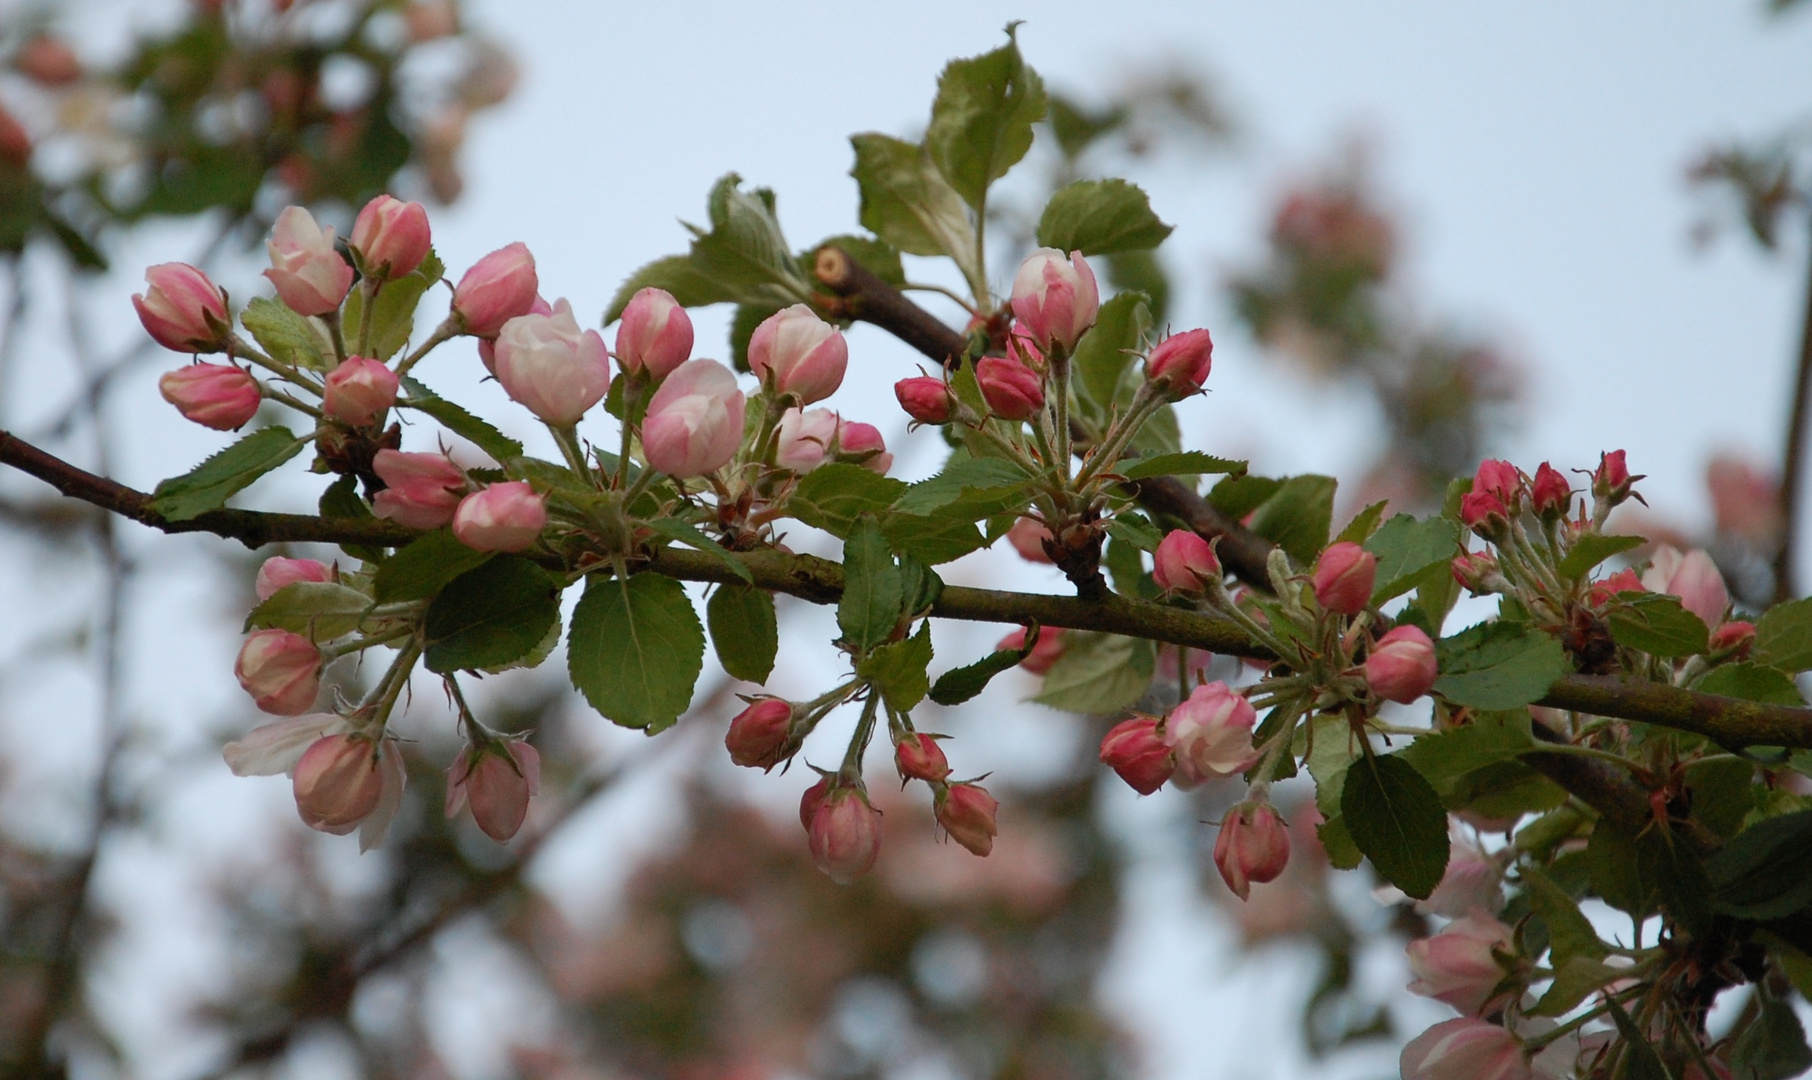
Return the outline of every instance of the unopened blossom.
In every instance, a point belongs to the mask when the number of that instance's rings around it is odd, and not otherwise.
[[[1062,639],[1065,632],[1061,627],[1041,627],[1039,638],[1028,655],[1020,661],[1019,666],[1032,674],[1041,675],[1047,673],[1063,653],[1065,646]],[[1009,633],[996,644],[996,650],[1021,650],[1025,648],[1026,630],[1022,628]]]
[[[1465,837],[1456,835],[1451,839],[1449,860],[1440,883],[1427,898],[1415,904],[1415,909],[1422,914],[1458,918],[1476,909],[1487,914],[1494,914],[1502,909],[1504,901],[1502,886],[1504,870],[1498,861],[1485,853]]]
[[[1172,709],[1164,723],[1165,740],[1175,749],[1177,760],[1176,781],[1180,787],[1191,787],[1208,779],[1243,772],[1257,762],[1260,754],[1251,741],[1257,714],[1246,697],[1219,680],[1197,686],[1189,697]]]
[[[1161,389],[1170,400],[1180,400],[1201,391],[1211,369],[1213,344],[1207,329],[1195,329],[1168,337],[1154,348],[1146,361],[1146,378]]]
[[[838,884],[850,884],[867,873],[877,859],[881,844],[882,830],[881,814],[870,805],[865,794],[857,788],[840,785],[826,790],[817,801],[807,827],[809,848],[817,867]]]
[[[423,262],[431,247],[430,226],[425,208],[418,202],[404,202],[386,194],[382,194],[369,201],[356,218],[348,245],[358,253],[365,274],[378,281],[395,279],[411,273]]]
[[[648,466],[676,478],[691,478],[714,472],[733,458],[743,436],[745,400],[733,374],[718,361],[700,358],[688,361],[675,369],[653,396],[640,433]]]
[[[950,838],[977,856],[988,856],[998,831],[997,820],[998,803],[984,788],[972,783],[958,783],[941,788],[936,796],[934,808],[936,820]]]
[[[995,416],[1012,421],[1023,421],[1037,416],[1044,408],[1043,378],[1035,371],[1011,357],[985,356],[976,365],[976,376],[984,401]]]
[[[1510,511],[1498,497],[1488,492],[1474,491],[1462,496],[1459,513],[1462,523],[1483,538],[1498,541],[1508,536],[1510,525]]]
[[[283,302],[299,315],[322,316],[338,309],[353,282],[354,270],[334,247],[334,229],[321,227],[309,211],[299,206],[290,206],[278,216],[267,246],[272,265],[264,274],[272,283]]]
[[[1514,465],[1500,460],[1487,459],[1481,462],[1475,474],[1471,492],[1488,494],[1495,498],[1512,513],[1519,507],[1524,489],[1523,478]]]
[[[1572,493],[1570,485],[1563,474],[1544,461],[1538,468],[1531,483],[1531,506],[1537,516],[1549,521],[1560,520],[1570,513]]]
[[[1099,307],[1098,286],[1092,269],[1080,252],[1064,253],[1054,248],[1039,248],[1026,258],[1015,275],[1010,303],[1016,320],[1016,331],[1026,334],[1043,350],[1055,344],[1069,351],[1094,323]]]
[[[1322,552],[1314,569],[1312,583],[1317,602],[1327,611],[1352,616],[1365,609],[1370,600],[1376,576],[1376,557],[1356,543],[1344,541],[1331,545]]]
[[[355,427],[363,427],[378,424],[395,402],[399,386],[399,379],[395,372],[382,362],[371,358],[353,356],[340,363],[324,380],[323,411],[331,418]]]
[[[460,542],[478,551],[517,552],[530,547],[538,539],[547,519],[545,499],[525,481],[495,483],[464,497],[457,507],[452,522],[452,531]]]
[[[167,263],[151,266],[146,272],[147,291],[132,297],[133,305],[146,332],[162,346],[178,353],[215,352],[225,347],[232,326],[224,293],[201,270],[184,263]]]
[[[1403,1080],[1532,1080],[1533,1073],[1520,1041],[1503,1027],[1466,1016],[1437,1024],[1409,1042],[1400,1054],[1400,1072]]]
[[[759,324],[751,336],[747,351],[751,371],[774,393],[793,396],[803,405],[809,405],[830,396],[841,385],[847,365],[848,349],[842,333],[803,304],[795,304],[771,316]]]
[[[1265,802],[1245,802],[1231,810],[1223,822],[1215,844],[1214,861],[1225,883],[1242,900],[1248,899],[1251,885],[1275,880],[1285,870],[1290,854],[1289,830],[1275,810]]]
[[[1381,637],[1365,659],[1364,672],[1366,682],[1373,692],[1384,699],[1400,703],[1409,703],[1427,694],[1432,689],[1438,675],[1434,643],[1424,631],[1413,625],[1406,624],[1393,629]]]
[[[581,330],[566,299],[557,300],[550,315],[526,314],[509,319],[500,329],[493,352],[495,375],[509,396],[545,422],[560,427],[571,427],[608,392],[611,380],[608,352],[597,330]]]
[[[526,817],[529,802],[538,792],[540,762],[538,751],[524,740],[511,739],[489,747],[469,747],[459,755],[450,771],[445,811],[448,818],[456,815],[462,806],[470,806],[474,821],[485,834],[499,843],[507,842],[518,832]]]
[[[322,658],[318,649],[308,638],[292,632],[274,628],[252,632],[243,643],[235,665],[235,674],[242,687],[262,711],[280,715],[297,715],[308,712],[318,696]]]
[[[1717,626],[1729,605],[1729,594],[1719,569],[1706,551],[1697,549],[1683,555],[1675,549],[1664,545],[1654,553],[1649,570],[1642,575],[1642,584],[1649,591],[1669,594],[1679,598],[1682,607],[1696,615],[1709,626]]]
[[[1135,717],[1116,724],[1103,738],[1099,752],[1099,759],[1111,768],[1130,786],[1142,796],[1156,792],[1176,770],[1176,753],[1159,728],[1159,719],[1152,717]]]
[[[1495,954],[1512,950],[1512,928],[1478,910],[1456,919],[1438,935],[1408,943],[1406,951],[1414,980],[1408,985],[1411,992],[1445,1002],[1464,1014],[1476,1015],[1499,998],[1507,971]]]
[[[955,416],[957,404],[954,394],[944,380],[930,376],[917,376],[895,382],[895,394],[903,410],[917,423],[939,425],[947,423]]]
[[[823,463],[837,434],[839,419],[836,413],[823,408],[804,410],[794,407],[784,412],[776,430],[776,465],[798,474],[808,473]]]
[[[686,311],[669,292],[658,288],[646,287],[637,292],[623,310],[615,342],[616,358],[623,371],[632,374],[645,374],[655,382],[662,380],[690,356],[694,342],[694,329]]]
[[[465,333],[482,338],[495,338],[510,319],[529,314],[538,296],[539,286],[534,258],[524,243],[516,242],[484,256],[463,276],[455,289],[452,312]]]
[[[1005,536],[1008,542],[1021,557],[1030,562],[1047,565],[1053,562],[1044,544],[1053,538],[1043,521],[1028,517],[1022,517],[1015,520]]]
[[[260,601],[266,600],[287,585],[300,582],[320,583],[332,581],[332,570],[320,561],[311,559],[297,559],[278,556],[266,559],[257,573],[254,584],[255,593]]]
[[[256,416],[262,402],[262,392],[257,380],[241,368],[227,364],[193,363],[166,373],[159,380],[160,394],[188,420],[216,430],[237,430]]]
[[[1594,496],[1614,506],[1630,497],[1636,477],[1632,477],[1628,470],[1625,450],[1616,450],[1601,454],[1601,462],[1592,477],[1592,489]]]
[[[858,464],[880,475],[885,475],[891,467],[893,456],[886,448],[883,436],[877,428],[867,423],[843,420],[839,423],[831,454],[840,463]]]
[[[1708,655],[1719,656],[1728,656],[1735,659],[1741,659],[1747,656],[1756,637],[1757,629],[1754,623],[1742,620],[1728,620],[1711,632],[1708,648]]]
[[[431,529],[450,524],[466,491],[467,481],[463,471],[443,454],[404,452],[386,449],[378,451],[374,458],[373,470],[387,486],[372,499],[373,515],[413,528]]]
[[[496,338],[478,338],[476,345],[478,354],[487,372],[494,376],[496,372],[495,356]],[[538,295],[530,306],[530,310],[524,314],[530,315],[551,316],[554,312],[553,306]]]
[[[733,763],[739,766],[770,770],[784,759],[791,732],[794,710],[789,702],[776,698],[761,698],[753,702],[732,720],[725,737],[725,744]]]
[[[1488,552],[1467,552],[1457,556],[1450,562],[1450,572],[1456,583],[1478,595],[1508,590],[1509,583],[1501,574],[1495,556]]]
[[[1641,593],[1647,591],[1639,575],[1632,569],[1625,569],[1612,574],[1598,582],[1594,583],[1589,593],[1589,597],[1593,605],[1601,607],[1618,595],[1624,593]]]
[[[307,827],[338,836],[359,830],[361,851],[367,851],[380,844],[401,802],[407,772],[394,739],[375,739],[359,734],[331,734],[310,745],[292,770],[292,787],[300,817]]]
[[[932,783],[940,783],[947,779],[951,772],[946,756],[933,736],[921,733],[908,733],[896,744],[895,753],[896,767],[903,780],[917,779]]]
[[[349,728],[344,718],[332,713],[314,713],[288,717],[256,727],[240,739],[223,746],[223,758],[236,777],[290,775],[309,747],[327,735],[347,732]]]
[[[1221,580],[1222,567],[1210,543],[1192,530],[1172,530],[1161,541],[1154,555],[1152,576],[1155,583],[1165,592],[1196,596],[1206,595],[1210,582]]]

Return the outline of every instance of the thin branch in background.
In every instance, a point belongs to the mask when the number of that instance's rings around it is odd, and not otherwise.
[[[1806,292],[1799,351],[1795,373],[1793,395],[1786,434],[1780,492],[1783,517],[1783,528],[1774,564],[1775,603],[1791,600],[1799,595],[1796,553],[1800,543],[1806,449],[1812,410],[1812,228],[1809,228],[1807,256]],[[1812,214],[1807,220],[1812,226]]]
[[[10,288],[10,296],[4,320],[0,322],[0,360],[0,417],[4,416],[5,405],[10,401],[9,388],[14,360],[19,349],[21,333],[29,303],[29,293],[19,257],[4,260],[7,282]]]

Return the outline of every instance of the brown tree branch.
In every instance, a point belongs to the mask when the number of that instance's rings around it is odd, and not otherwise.
[[[1785,438],[1780,493],[1782,516],[1782,530],[1774,561],[1775,599],[1777,603],[1798,597],[1796,561],[1805,476],[1807,431],[1812,415],[1812,243],[1809,243],[1805,304],[1790,414]]]

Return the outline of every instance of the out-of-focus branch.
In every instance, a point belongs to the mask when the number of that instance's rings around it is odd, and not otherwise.
[[[1795,371],[1793,395],[1785,441],[1780,492],[1784,526],[1774,561],[1775,599],[1776,603],[1794,599],[1798,594],[1796,550],[1799,543],[1806,464],[1807,428],[1812,425],[1812,361],[1812,242],[1808,242],[1806,293],[1799,352]]]

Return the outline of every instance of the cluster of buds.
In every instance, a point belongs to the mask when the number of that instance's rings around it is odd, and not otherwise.
[[[895,763],[903,784],[918,779],[932,788],[934,816],[948,837],[979,857],[990,855],[997,830],[998,801],[974,781],[950,781],[951,768],[934,735],[909,731],[898,731],[895,746]]]

